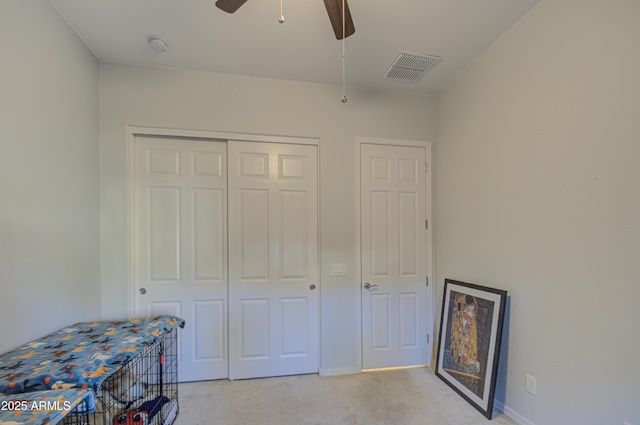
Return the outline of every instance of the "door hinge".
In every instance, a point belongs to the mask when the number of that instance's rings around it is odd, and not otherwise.
[[[425,227],[428,231],[428,220],[425,220]]]
[[[429,169],[428,163],[426,161],[425,163],[425,173],[428,173]]]
[[[430,342],[430,334],[428,334],[426,335],[427,339],[427,344],[431,343]]]
[[[426,278],[426,284],[427,288],[429,284],[429,280],[427,276]]]

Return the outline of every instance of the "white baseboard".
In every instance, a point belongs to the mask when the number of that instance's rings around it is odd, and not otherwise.
[[[520,425],[536,425],[524,417],[517,412],[495,399],[494,404],[494,408],[499,411],[503,412],[504,414],[510,418],[515,422]]]
[[[350,367],[348,368],[329,368],[331,369],[321,368],[319,371],[319,376],[323,377],[334,376],[344,375],[357,374],[361,373],[361,370],[355,367]]]

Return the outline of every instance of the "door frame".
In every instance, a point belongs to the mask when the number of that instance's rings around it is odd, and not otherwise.
[[[358,295],[357,306],[357,326],[359,330],[357,345],[357,369],[362,371],[363,363],[362,334],[363,330],[362,323],[362,304],[361,287],[362,274],[361,267],[362,263],[361,240],[361,201],[360,197],[361,185],[361,145],[370,144],[394,146],[417,147],[425,148],[427,167],[425,186],[426,194],[426,202],[425,211],[428,224],[425,241],[426,245],[426,260],[428,285],[427,290],[427,319],[426,328],[429,336],[426,348],[426,355],[425,364],[430,368],[432,364],[435,330],[435,292],[434,287],[435,281],[433,238],[433,180],[432,143],[428,141],[418,140],[389,139],[357,136],[354,143],[355,163],[355,245],[356,263],[355,278],[356,291]]]

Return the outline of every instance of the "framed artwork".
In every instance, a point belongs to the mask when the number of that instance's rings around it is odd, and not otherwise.
[[[499,355],[507,293],[505,291],[449,279],[445,279],[445,283],[436,362],[436,375],[440,378],[490,420],[492,416],[493,405],[498,368]]]

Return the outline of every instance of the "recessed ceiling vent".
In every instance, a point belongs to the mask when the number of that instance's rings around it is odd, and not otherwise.
[[[386,79],[390,79],[398,81],[413,82],[417,82],[430,70],[441,61],[441,57],[412,54],[404,52],[400,52],[395,59],[385,76]]]

